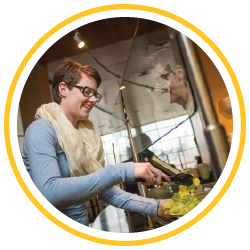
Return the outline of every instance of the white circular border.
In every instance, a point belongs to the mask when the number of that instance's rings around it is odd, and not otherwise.
[[[12,149],[18,169],[24,181],[29,189],[42,206],[58,219],[74,229],[89,235],[105,239],[116,240],[137,240],[155,237],[164,234],[180,227],[188,222],[195,217],[207,207],[214,199],[224,185],[231,171],[237,154],[240,136],[240,114],[238,101],[234,86],[227,70],[220,59],[211,47],[201,38],[195,33],[185,26],[175,21],[164,16],[149,12],[136,10],[114,10],[96,13],[77,20],[67,25],[61,29],[44,42],[31,58],[24,69],[20,77],[13,96],[10,114],[10,134]],[[112,18],[113,17],[136,17],[148,19],[165,24],[181,32],[187,36],[202,48],[205,53],[209,56],[219,71],[226,85],[232,103],[234,119],[233,123],[234,129],[234,135],[230,154],[224,170],[219,180],[214,188],[198,207],[180,219],[166,226],[156,229],[150,231],[133,234],[120,233],[114,233],[98,230],[84,226],[72,220],[63,214],[49,203],[37,189],[27,173],[21,157],[16,133],[17,129],[17,113],[19,102],[23,88],[31,71],[37,62],[50,46],[60,39],[63,36],[80,26],[102,19]]]

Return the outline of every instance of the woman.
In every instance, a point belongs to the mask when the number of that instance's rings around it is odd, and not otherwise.
[[[64,214],[84,225],[88,225],[88,216],[85,201],[92,197],[97,195],[105,202],[114,206],[155,216],[162,216],[160,213],[160,206],[168,200],[160,200],[149,199],[125,192],[116,186],[122,181],[130,181],[138,178],[142,178],[146,180],[145,185],[159,185],[162,177],[169,181],[169,177],[148,163],[124,163],[113,166],[109,165],[105,167],[104,154],[101,140],[93,123],[88,120],[89,114],[97,102],[100,101],[101,95],[97,93],[97,88],[100,86],[101,80],[100,76],[94,68],[77,62],[67,58],[58,68],[54,76],[52,84],[53,96],[56,102],[43,105],[37,110],[36,119],[26,130],[22,156],[26,167],[32,179],[39,190],[47,199],[50,202]]]

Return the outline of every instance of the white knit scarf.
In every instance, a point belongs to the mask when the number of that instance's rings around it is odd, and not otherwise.
[[[94,125],[90,120],[86,119],[78,122],[78,127],[79,128],[75,129],[70,121],[69,121],[60,105],[53,102],[51,103],[42,105],[37,111],[35,117],[37,119],[42,118],[50,122],[55,129],[57,134],[58,141],[60,145],[66,156],[71,174],[71,176],[81,176],[90,174],[96,172],[96,171],[105,167],[104,152],[102,142],[97,130]]]

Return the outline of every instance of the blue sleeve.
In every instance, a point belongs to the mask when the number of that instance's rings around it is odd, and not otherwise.
[[[86,200],[101,193],[122,181],[130,180],[134,180],[134,163],[129,163],[119,164],[114,166],[109,165],[105,168],[87,176],[75,177],[62,177],[58,163],[56,150],[58,143],[54,128],[46,121],[37,121],[32,123],[26,131],[24,145],[24,149],[26,156],[26,165],[27,169],[30,169],[30,174],[32,179],[39,190],[46,198],[49,201],[57,208],[61,208],[70,206]]]
[[[124,191],[118,187],[116,186],[115,186],[99,194],[99,198],[105,202],[119,208],[150,215],[153,216],[157,216],[157,208],[160,200],[157,200],[149,198],[142,197],[135,194],[132,194]]]

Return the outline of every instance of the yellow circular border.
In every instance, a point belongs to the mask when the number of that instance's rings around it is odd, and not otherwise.
[[[122,246],[129,246],[142,245],[164,240],[180,233],[195,224],[211,211],[223,196],[231,184],[236,174],[242,157],[245,142],[246,128],[246,123],[245,108],[242,93],[237,79],[231,66],[224,55],[208,36],[207,36],[200,30],[192,24],[176,15],[163,10],[148,6],[128,4],[117,4],[113,5],[102,6],[81,12],[63,21],[54,27],[41,37],[33,47],[29,51],[21,63],[14,77],[9,90],[6,103],[4,119],[4,128],[6,148],[13,171],[22,189],[35,206],[50,220],[63,229],[77,236],[93,242],[109,245]],[[88,235],[78,231],[70,227],[59,220],[47,211],[36,199],[30,191],[23,180],[19,172],[13,156],[11,145],[9,130],[9,126],[10,110],[14,91],[20,76],[26,65],[30,59],[40,46],[50,37],[59,30],[70,23],[75,21],[83,17],[96,13],[113,10],[121,10],[119,9],[128,10],[137,10],[155,13],[167,17],[176,21],[187,27],[198,35],[212,48],[221,60],[229,73],[234,85],[239,103],[241,119],[241,133],[239,147],[235,162],[232,170],[226,182],[221,190],[212,202],[199,214],[189,222],[174,230],[165,234],[147,239],[126,241],[121,241],[104,239]]]

